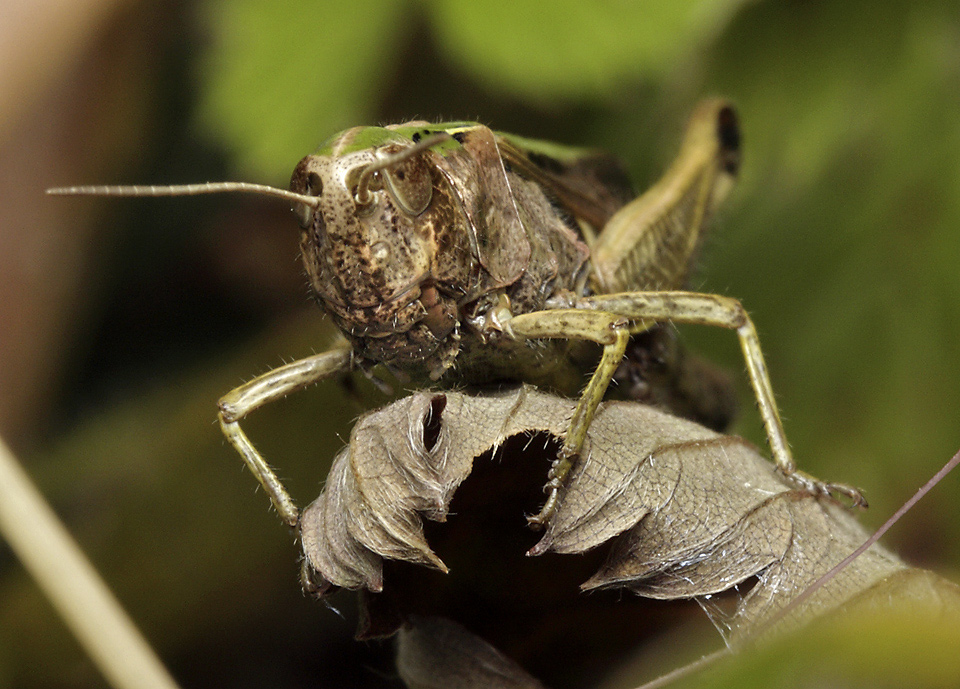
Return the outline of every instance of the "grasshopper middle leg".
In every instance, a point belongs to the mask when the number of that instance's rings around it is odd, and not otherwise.
[[[546,487],[548,498],[541,512],[529,520],[538,527],[548,521],[557,507],[558,494],[581,449],[594,413],[623,354],[628,335],[646,330],[652,322],[692,323],[732,329],[737,332],[750,380],[764,425],[774,462],[780,472],[814,495],[844,495],[856,506],[865,506],[866,502],[860,491],[844,484],[823,482],[797,470],[785,435],[755,327],[738,300],[723,296],[681,291],[631,292],[587,297],[576,301],[575,307],[530,313],[504,320],[504,330],[510,335],[524,337],[583,339],[592,340],[604,345],[603,355],[578,404],[560,455],[552,467]],[[587,318],[592,312],[601,318]]]
[[[854,506],[865,506],[866,502],[860,490],[844,484],[823,482],[797,470],[785,435],[757,334],[753,323],[738,300],[725,296],[682,291],[663,291],[659,292],[636,292],[594,296],[578,300],[576,307],[615,313],[637,322],[639,330],[644,328],[643,321],[664,321],[699,324],[732,329],[737,332],[750,380],[764,425],[773,458],[780,472],[815,495],[843,495],[850,499]]]
[[[222,430],[227,439],[239,453],[248,467],[266,491],[282,520],[290,526],[296,526],[299,518],[298,508],[278,477],[255,448],[239,425],[238,421],[257,408],[281,398],[290,393],[338,373],[349,370],[351,363],[351,351],[347,348],[341,348],[308,357],[274,369],[236,388],[223,396],[219,402],[219,419]]]
[[[612,378],[624,355],[630,335],[630,321],[614,313],[573,308],[542,311],[500,318],[501,327],[508,336],[527,339],[556,338],[590,340],[604,346],[601,359],[581,395],[559,454],[551,467],[544,490],[547,494],[546,502],[538,514],[527,519],[533,528],[542,528],[558,507],[559,494],[584,444],[588,428]]]

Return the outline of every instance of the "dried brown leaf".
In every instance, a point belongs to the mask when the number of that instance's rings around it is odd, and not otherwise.
[[[583,553],[609,543],[607,561],[582,587],[586,589],[622,587],[646,597],[663,599],[708,597],[756,577],[756,584],[741,600],[729,624],[736,636],[756,628],[866,539],[866,534],[846,510],[804,493],[774,471],[773,465],[748,444],[635,402],[607,402],[598,409],[581,456],[556,513],[530,555]],[[445,522],[454,493],[471,472],[474,460],[514,436],[541,432],[560,437],[567,428],[575,403],[525,386],[500,392],[471,395],[455,392],[414,394],[359,420],[348,446],[338,455],[324,491],[303,513],[301,527],[305,558],[323,592],[331,586],[380,592],[384,587],[383,559],[409,562],[447,571],[425,539],[422,519]],[[789,616],[795,622],[836,607],[907,568],[898,558],[875,545]],[[522,451],[499,461],[522,461]]]

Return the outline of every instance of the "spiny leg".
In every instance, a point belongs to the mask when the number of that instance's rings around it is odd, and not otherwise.
[[[781,473],[815,495],[843,495],[849,498],[854,506],[866,506],[866,501],[859,490],[844,484],[823,482],[797,470],[787,441],[754,325],[738,300],[724,296],[680,291],[636,292],[594,296],[581,299],[575,304],[579,308],[597,310],[602,313],[614,313],[641,322],[630,328],[634,333],[644,328],[642,321],[666,321],[707,325],[736,330],[747,367],[748,373],[767,435],[774,461]]]
[[[274,369],[234,389],[222,397],[219,402],[219,421],[223,432],[227,439],[239,453],[248,467],[266,491],[282,520],[290,526],[297,526],[299,511],[291,497],[277,476],[255,448],[239,425],[238,421],[257,408],[281,398],[290,393],[338,373],[349,370],[351,363],[351,351],[346,347],[311,356]]]
[[[544,488],[547,498],[539,514],[527,518],[530,525],[541,529],[557,509],[559,494],[583,447],[590,424],[612,378],[624,355],[630,334],[628,320],[615,314],[579,309],[557,309],[512,316],[501,311],[497,320],[505,333],[514,338],[531,339],[555,338],[589,340],[604,346],[601,359],[580,397],[559,453],[548,474],[548,481]]]

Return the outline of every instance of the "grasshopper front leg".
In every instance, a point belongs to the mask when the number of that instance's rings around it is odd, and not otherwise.
[[[579,399],[561,449],[548,474],[548,481],[544,488],[548,498],[538,514],[527,519],[533,528],[543,528],[558,506],[559,494],[583,446],[588,428],[612,378],[624,355],[630,334],[630,321],[614,313],[573,308],[533,312],[514,316],[506,309],[501,310],[496,319],[504,334],[517,339],[544,339],[555,338],[588,340],[603,345],[601,359]]]
[[[299,510],[282,483],[241,429],[238,422],[253,410],[330,376],[349,370],[351,363],[351,349],[340,348],[302,359],[269,371],[234,389],[222,397],[219,402],[219,420],[223,433],[236,450],[267,493],[281,518],[287,525],[296,527],[299,517]]]

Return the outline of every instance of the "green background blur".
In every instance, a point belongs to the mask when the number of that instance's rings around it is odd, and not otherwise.
[[[254,374],[324,348],[332,333],[308,298],[297,260],[297,227],[281,204],[250,198],[139,200],[53,199],[41,195],[46,186],[87,183],[169,183],[233,179],[284,185],[295,163],[329,135],[348,126],[412,119],[475,119],[501,130],[617,152],[641,188],[654,180],[675,154],[685,118],[703,95],[725,94],[737,103],[745,139],[741,182],[712,229],[693,288],[738,297],[755,319],[792,446],[801,466],[816,476],[862,486],[872,505],[862,521],[876,527],[960,447],[960,6],[953,1],[839,2],[432,0],[274,3],[262,0],[214,2],[78,2],[70,9],[23,11],[0,24],[25,47],[0,76],[0,428],[168,663],[187,686],[392,686],[382,651],[350,642],[352,601],[337,602],[347,620],[299,596],[296,547],[213,424],[217,397]],[[247,428],[303,505],[317,493],[329,462],[358,413],[385,400],[360,384],[359,397],[327,383],[257,414]],[[101,682],[8,551],[0,547],[0,686],[98,686]],[[960,563],[960,478],[951,476],[886,541],[912,562],[956,579]],[[736,432],[764,444],[734,335],[684,327],[684,341],[739,374],[744,409]],[[781,678],[785,686],[803,686],[801,672]]]

